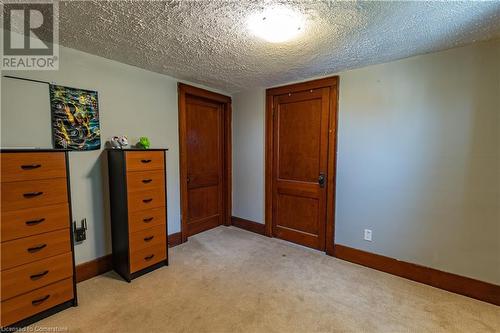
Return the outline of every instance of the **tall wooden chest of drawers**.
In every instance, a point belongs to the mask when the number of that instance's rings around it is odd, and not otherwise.
[[[0,154],[1,182],[1,305],[0,318],[2,327],[23,327],[68,307],[77,305],[73,239],[71,229],[71,207],[67,152],[54,150],[2,150]]]
[[[114,270],[129,282],[136,277],[168,264],[168,245],[167,230],[165,149],[150,149],[146,150],[132,149],[108,149],[108,158],[112,231],[113,264]]]

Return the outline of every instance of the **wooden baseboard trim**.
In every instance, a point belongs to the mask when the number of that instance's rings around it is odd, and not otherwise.
[[[343,245],[335,244],[334,254],[337,258],[358,264],[398,276],[438,288],[466,296],[497,305],[500,305],[500,286],[470,278],[399,260],[349,247]]]
[[[105,273],[113,269],[112,258],[112,254],[108,254],[108,255],[80,264],[76,266],[76,279],[77,283],[87,280],[91,278]],[[169,235],[168,238],[169,246],[170,248],[181,244],[182,240],[181,233],[179,232]]]
[[[182,236],[181,232],[178,232],[170,235],[168,235],[168,239],[169,247],[171,248],[176,246],[182,244]]]
[[[112,255],[108,253],[108,255],[94,259],[94,260],[83,263],[76,266],[76,279],[77,283],[87,280],[98,275],[100,275],[112,270],[113,265],[112,264]]]
[[[233,226],[249,231],[262,235],[265,235],[265,225],[260,223],[233,216],[232,216],[231,220]]]

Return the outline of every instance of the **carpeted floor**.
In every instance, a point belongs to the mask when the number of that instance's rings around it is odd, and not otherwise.
[[[500,332],[500,307],[430,287],[330,257],[318,252],[275,239],[265,237],[232,227],[220,227],[190,238],[188,242],[171,249],[170,265],[139,278],[128,284],[112,272],[78,284],[79,306],[64,311],[37,323],[36,326],[67,328],[72,332],[307,332]]]

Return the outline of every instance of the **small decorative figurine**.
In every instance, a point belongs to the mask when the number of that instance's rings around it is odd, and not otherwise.
[[[150,142],[148,137],[140,137],[138,142],[137,145],[138,148],[149,149],[150,147]]]
[[[110,141],[111,145],[113,149],[122,149],[127,147],[128,145],[128,140],[126,136],[113,136]]]

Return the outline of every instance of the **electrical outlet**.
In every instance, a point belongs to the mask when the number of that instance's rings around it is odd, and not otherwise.
[[[86,232],[84,228],[77,228],[75,231],[75,241],[79,243],[79,242],[83,242],[86,238]]]
[[[86,219],[83,219],[81,222],[81,226],[79,227],[76,226],[76,222],[73,222],[74,228],[75,242],[79,243],[84,241],[86,238],[86,232],[87,226]]]
[[[368,241],[372,241],[372,230],[370,229],[364,229],[364,240]]]

